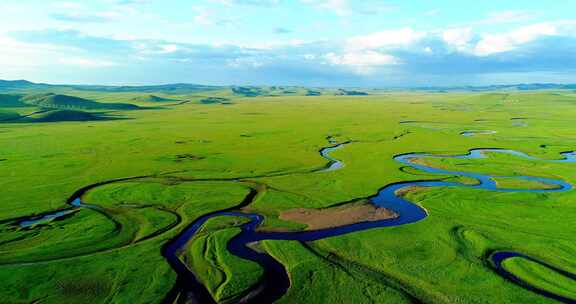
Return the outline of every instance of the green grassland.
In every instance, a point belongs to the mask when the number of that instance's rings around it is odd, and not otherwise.
[[[388,183],[412,180],[447,178],[404,168],[392,158],[399,153],[418,152],[461,155],[474,148],[511,148],[542,159],[560,159],[560,152],[574,150],[576,94],[569,91],[451,93],[386,92],[360,96],[361,92],[280,87],[232,89],[199,88],[193,91],[178,88],[168,91],[84,87],[40,88],[8,90],[0,98],[0,187],[0,294],[3,303],[160,303],[174,286],[177,276],[161,254],[162,247],[194,220],[207,213],[237,206],[254,190],[258,194],[244,210],[265,215],[262,230],[299,231],[307,226],[278,218],[283,211],[298,208],[325,208],[371,196]],[[253,245],[279,260],[289,272],[291,287],[280,303],[555,303],[497,275],[486,258],[497,250],[515,250],[569,272],[575,272],[576,192],[552,193],[504,193],[462,188],[430,188],[409,192],[406,197],[428,210],[429,217],[415,224],[364,231],[307,243],[291,241],[265,241]],[[240,259],[226,251],[226,244],[246,221],[230,217],[209,221],[180,255],[218,302],[231,303],[257,283],[263,271],[257,264]],[[494,153],[483,159],[426,159],[428,165],[462,171],[487,173],[502,176],[529,175],[576,182],[576,163],[550,163]],[[573,298],[572,282],[553,270],[522,260],[510,260],[505,267],[531,284]],[[24,218],[70,207],[66,200],[81,187],[119,179],[89,190],[82,198],[87,205],[64,217],[27,228],[17,225]],[[327,135],[350,144],[330,154],[346,164],[340,171],[321,172],[327,163],[317,152],[328,144]],[[499,178],[502,187],[545,189],[550,185]],[[459,134],[468,130],[494,130],[498,133],[466,137]]]
[[[576,292],[574,289],[573,281],[571,279],[564,276],[553,270],[538,263],[519,257],[515,257],[505,261],[504,267],[509,271],[514,273],[528,282],[533,286],[543,289],[568,298],[572,298],[576,297]]]

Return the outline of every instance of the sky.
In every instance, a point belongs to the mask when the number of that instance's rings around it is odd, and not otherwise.
[[[529,0],[485,1],[438,0],[96,0],[70,1],[32,0],[0,0],[0,79],[25,79],[37,82],[79,84],[135,85],[173,83],[191,83],[221,85],[287,85],[357,87],[401,87],[479,85],[523,83],[576,83],[576,0],[533,1]]]

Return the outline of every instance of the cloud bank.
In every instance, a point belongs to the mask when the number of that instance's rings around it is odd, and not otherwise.
[[[120,84],[178,82],[194,82],[212,84],[277,84],[335,86],[371,86],[378,87],[459,84],[483,84],[509,82],[571,82],[576,68],[576,20],[564,20],[530,23],[497,30],[485,30],[484,24],[525,22],[532,19],[533,13],[521,11],[505,11],[488,15],[486,19],[461,25],[425,30],[410,26],[391,28],[335,39],[312,39],[298,40],[292,37],[298,31],[286,26],[269,27],[268,32],[281,40],[266,39],[260,42],[235,43],[231,42],[198,43],[182,42],[172,39],[150,39],[90,33],[69,26],[51,27],[39,30],[13,30],[0,33],[0,63],[3,67],[0,78],[54,79],[58,81]],[[140,6],[148,5],[147,1],[117,1],[107,10],[92,11],[79,5],[61,4],[63,10],[49,16],[62,24],[82,23],[86,24],[113,23],[123,16],[137,14]],[[345,0],[328,0],[322,1],[300,0],[302,4],[318,10],[327,10],[342,18],[354,14],[368,14],[364,7]],[[234,10],[239,7],[273,10],[284,3],[280,0],[209,0],[213,5]],[[188,22],[201,26],[217,27],[225,22],[215,22],[209,13],[216,8],[192,7],[192,11],[197,13]],[[393,9],[389,6],[377,6],[372,11]],[[439,15],[439,10],[430,10],[422,14]],[[235,27],[231,20],[226,26]]]

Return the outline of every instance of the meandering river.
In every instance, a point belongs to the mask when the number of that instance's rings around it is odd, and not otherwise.
[[[539,182],[555,187],[547,189],[528,189],[500,188],[494,180],[497,176],[435,168],[418,163],[418,160],[429,158],[453,158],[464,159],[485,158],[487,153],[505,153],[532,160],[537,159],[521,152],[503,149],[474,149],[463,155],[438,155],[422,153],[409,153],[396,156],[393,160],[416,169],[429,173],[475,178],[479,183],[473,185],[437,180],[400,182],[388,185],[381,189],[369,200],[376,206],[389,209],[400,215],[396,218],[376,221],[364,222],[319,230],[292,232],[261,232],[256,230],[264,219],[261,215],[253,213],[247,213],[228,211],[217,212],[201,217],[166,247],[164,253],[170,263],[190,288],[192,296],[200,303],[214,303],[209,294],[177,256],[178,251],[183,249],[186,244],[198,231],[208,219],[221,216],[234,216],[246,218],[249,222],[241,226],[242,231],[229,242],[227,248],[233,254],[244,259],[256,262],[264,268],[264,276],[260,285],[240,301],[240,303],[271,303],[283,296],[286,292],[290,285],[288,274],[283,266],[269,255],[252,249],[249,244],[264,240],[292,240],[307,242],[369,229],[410,224],[423,220],[428,215],[424,209],[398,195],[400,190],[412,187],[460,187],[505,192],[561,192],[571,190],[572,186],[563,180],[529,176],[497,177],[504,178],[513,178]],[[331,150],[323,149],[320,154],[331,162],[332,171],[339,169],[344,165],[333,166],[341,162],[328,155]],[[574,152],[564,152],[562,160],[552,160],[549,162],[576,162],[576,157]],[[501,260],[495,259],[496,265],[500,265]],[[502,256],[496,254],[492,256],[498,258]],[[334,147],[342,148],[341,144]],[[546,296],[546,293],[539,293]]]
[[[292,240],[308,242],[370,229],[411,224],[427,218],[427,211],[399,195],[402,190],[414,187],[457,187],[505,192],[561,192],[571,190],[572,185],[562,180],[529,176],[515,176],[511,177],[495,176],[479,173],[448,170],[425,165],[422,161],[426,159],[442,159],[447,158],[466,159],[485,158],[487,153],[502,153],[533,160],[539,160],[516,150],[492,149],[473,149],[462,155],[441,155],[422,153],[408,153],[395,156],[394,160],[401,164],[426,173],[474,178],[478,183],[468,184],[438,180],[429,180],[407,181],[390,184],[382,188],[368,200],[376,206],[389,209],[399,215],[395,218],[357,223],[325,229],[293,232],[265,232],[257,230],[264,220],[262,215],[254,213],[246,213],[239,211],[242,207],[249,205],[257,195],[257,191],[253,190],[241,205],[204,215],[193,222],[163,247],[162,253],[178,276],[177,284],[165,299],[165,303],[172,303],[175,299],[184,297],[191,302],[202,303],[215,303],[207,289],[199,281],[192,270],[179,258],[179,252],[185,249],[188,242],[194,237],[205,222],[213,217],[232,216],[245,218],[249,221],[241,226],[241,232],[229,241],[227,248],[231,253],[241,258],[258,263],[263,268],[264,273],[259,285],[254,287],[238,303],[271,303],[281,298],[287,291],[290,286],[289,276],[284,266],[265,252],[253,250],[250,244],[265,240]],[[140,178],[136,177],[100,183],[80,189],[68,201],[73,207],[31,219],[25,219],[20,222],[21,227],[29,227],[35,224],[69,214],[76,208],[95,207],[81,203],[82,195],[93,188],[114,182]],[[502,268],[502,262],[507,258],[520,256],[536,260],[516,252],[497,252],[491,255],[491,259],[498,273],[516,283],[542,295],[565,302],[571,300],[532,286]],[[500,188],[494,178],[512,178],[538,182],[553,186],[545,189]],[[331,140],[331,146],[320,150],[320,155],[330,162],[323,170],[314,171],[319,174],[341,170],[345,163],[329,155],[333,151],[344,147],[346,143],[337,143]],[[562,160],[545,160],[549,162],[576,162],[576,152],[564,152]],[[565,275],[573,275],[563,272],[559,272]],[[543,265],[547,264],[537,261]]]

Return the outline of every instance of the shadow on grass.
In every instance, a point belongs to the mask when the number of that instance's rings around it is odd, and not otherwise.
[[[73,122],[96,121],[125,120],[128,119],[133,119],[123,116],[109,113],[95,112],[88,112],[73,110],[41,110],[29,114],[12,117],[5,119],[0,119],[0,123],[39,123],[62,122]]]

